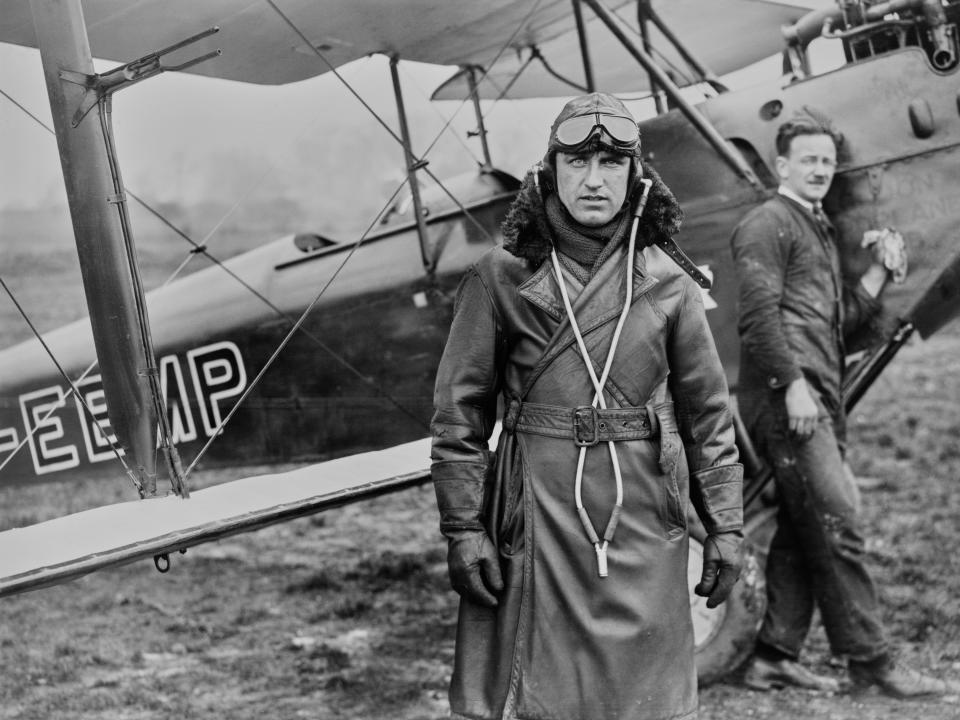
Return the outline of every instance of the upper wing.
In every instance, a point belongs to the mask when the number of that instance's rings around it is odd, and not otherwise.
[[[488,64],[514,34],[518,46],[552,37],[573,27],[570,0],[319,0],[97,0],[84,0],[83,7],[93,56],[126,62],[170,45],[216,24],[221,32],[164,59],[171,65],[221,47],[223,55],[188,70],[192,73],[254,83],[279,84],[305,79],[373,53],[394,54],[404,59],[436,64]],[[0,41],[36,47],[29,0],[4,0],[0,21]],[[285,20],[284,16],[323,54],[323,60]]]
[[[518,55],[535,44],[553,68],[580,83],[583,79],[571,0],[308,0],[84,0],[83,7],[93,56],[125,62],[169,46],[216,24],[221,32],[166,57],[164,63],[172,66],[220,47],[222,56],[191,67],[191,73],[261,84],[280,84],[308,78],[375,52],[432,64],[493,66],[493,70],[482,96],[494,98],[518,65]],[[702,60],[720,74],[776,52],[780,44],[779,24],[797,19],[803,12],[795,6],[751,0],[656,0],[653,5]],[[590,43],[598,86],[620,90],[644,90],[646,77],[594,18],[590,20]],[[29,0],[4,0],[0,21],[0,41],[36,47]],[[538,63],[525,71],[509,96],[518,97],[573,94],[570,87],[554,79]],[[636,23],[634,0],[607,0],[606,6]],[[652,39],[670,58],[677,59],[655,31]],[[437,97],[463,96],[452,84]]]
[[[653,0],[652,6],[667,26],[702,64],[718,75],[723,75],[770,56],[782,49],[784,43],[779,27],[794,22],[810,10],[806,7],[753,0]],[[505,53],[489,70],[479,88],[480,98],[522,98],[576,95],[579,91],[570,84],[557,78],[557,74],[579,85],[586,85],[578,37],[571,18],[565,33],[536,46],[552,73],[536,59],[520,71],[530,57],[529,44],[520,53]],[[651,89],[648,75],[602,23],[584,6],[587,42],[596,88],[621,92],[649,93]],[[664,69],[677,69],[671,73],[676,84],[682,87],[699,81],[690,75],[685,62],[673,46],[652,23],[648,23],[649,40],[655,58]],[[460,99],[468,96],[469,90],[464,72],[458,72],[436,90],[432,99]],[[605,5],[624,21],[637,45],[643,47],[634,2],[616,10],[611,2]]]

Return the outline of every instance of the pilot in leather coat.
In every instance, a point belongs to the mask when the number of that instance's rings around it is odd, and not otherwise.
[[[652,187],[640,224],[632,279],[633,295],[604,390],[606,410],[593,410],[594,390],[566,312],[550,258],[553,239],[543,200],[553,189],[530,172],[504,224],[505,243],[488,251],[466,274],[458,292],[452,326],[436,381],[432,472],[441,513],[441,527],[451,546],[451,578],[461,597],[450,705],[455,714],[473,718],[536,718],[540,720],[654,720],[696,717],[697,691],[687,577],[687,506],[691,499],[710,536],[742,538],[741,479],[725,379],[707,322],[699,286],[652,243],[672,237],[681,215],[674,197],[654,172],[646,168]],[[564,280],[584,342],[599,377],[624,304],[627,243],[621,241],[585,284],[565,269]],[[599,550],[590,543],[575,503],[575,477],[581,446],[586,447],[580,494],[590,524],[602,535],[616,503],[617,485],[607,441],[614,440],[622,478],[622,508],[606,554],[608,576],[598,576]],[[485,581],[486,601],[463,587],[464,565]],[[623,213],[634,208],[643,188],[632,182]],[[487,448],[497,419],[504,421],[496,453]],[[593,99],[622,108],[618,100],[593,95]]]

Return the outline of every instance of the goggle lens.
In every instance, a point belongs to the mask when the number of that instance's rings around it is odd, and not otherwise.
[[[596,128],[600,128],[619,146],[635,146],[639,139],[639,128],[633,120],[622,116],[604,115],[597,113],[574,117],[564,121],[558,127],[555,134],[556,141],[563,146],[575,147],[583,144],[592,136]]]

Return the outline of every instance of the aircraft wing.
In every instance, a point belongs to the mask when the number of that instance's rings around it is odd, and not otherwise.
[[[704,66],[720,76],[780,52],[785,44],[779,27],[794,22],[810,11],[808,7],[752,0],[653,0],[652,6],[667,26]],[[582,91],[559,79],[557,75],[585,86],[585,77],[577,34],[571,18],[564,33],[536,43],[538,51],[553,73],[542,62],[535,60],[519,72],[530,56],[529,48],[503,54],[479,84],[479,96],[484,99],[513,99],[575,95]],[[636,61],[584,5],[587,42],[596,88],[641,94],[650,93],[649,76],[639,66]],[[680,88],[695,83],[680,54],[652,23],[648,25],[650,45],[655,59],[665,68],[675,68],[674,81]],[[433,93],[433,100],[457,100],[470,96],[465,72],[455,74]],[[637,45],[642,47],[635,4],[629,3],[614,11],[630,28]],[[613,3],[606,3],[613,10]]]
[[[220,47],[223,55],[190,68],[187,72],[252,83],[281,84],[305,79],[374,53],[395,54],[402,59],[442,65],[495,65],[493,74],[482,90],[483,96],[494,97],[518,65],[518,55],[535,44],[554,68],[581,83],[583,79],[571,0],[274,0],[84,0],[83,7],[93,56],[123,63],[160,50],[215,25],[221,32],[164,57],[164,65],[173,66]],[[654,0],[653,6],[699,57],[719,74],[772,54],[780,47],[779,25],[799,18],[804,12],[798,6],[754,0]],[[586,7],[598,87],[642,91],[647,80],[592,16]],[[37,47],[29,0],[5,0],[0,18],[0,42]],[[577,94],[570,87],[551,77],[540,64],[526,70],[509,97]],[[605,6],[636,23],[634,0],[606,0]],[[438,97],[462,97],[455,83],[442,90]],[[653,41],[671,58],[677,60],[655,32]],[[321,59],[305,39],[323,54]]]
[[[349,456],[282,473],[241,479],[193,492],[187,501],[175,495],[154,499],[133,501],[104,506],[24,527],[0,532],[0,597],[65,582],[97,570],[163,554],[296,518],[365,498],[409,487],[429,480],[429,438],[386,449]]]

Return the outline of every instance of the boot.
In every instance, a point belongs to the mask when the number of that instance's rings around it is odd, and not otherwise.
[[[850,661],[849,665],[850,677],[855,689],[863,690],[875,685],[885,694],[898,699],[913,699],[938,697],[955,691],[955,685],[924,674],[887,655],[884,655],[874,660],[865,662]]]
[[[783,658],[776,660],[766,659],[758,655],[753,656],[744,675],[744,684],[753,689],[766,691],[774,688],[795,687],[824,692],[836,692],[840,689],[838,681],[830,677],[817,675],[796,661],[789,658]]]

